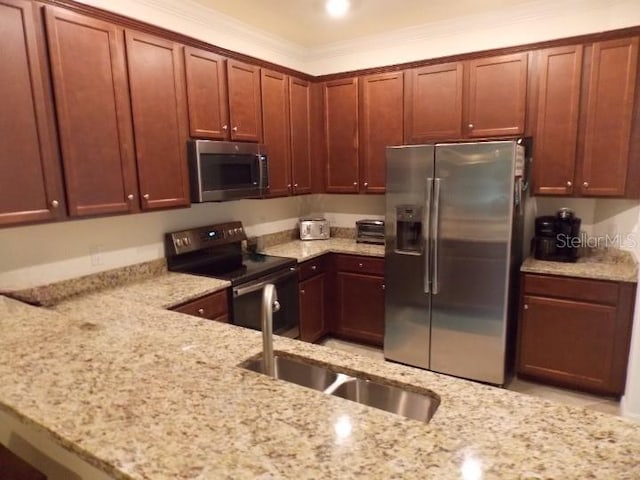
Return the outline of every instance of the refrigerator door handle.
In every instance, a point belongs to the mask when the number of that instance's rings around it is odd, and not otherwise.
[[[423,235],[425,258],[425,268],[423,284],[424,286],[424,293],[430,293],[430,288],[431,280],[430,275],[431,271],[430,262],[430,242],[431,220],[432,190],[433,182],[433,178],[426,178],[426,193],[425,206]]]
[[[434,295],[438,294],[440,290],[438,271],[438,255],[439,233],[439,206],[441,178],[435,178],[434,181],[433,208],[433,213],[432,228],[431,241],[433,246],[432,250],[433,254],[433,267],[432,286],[431,290]]]

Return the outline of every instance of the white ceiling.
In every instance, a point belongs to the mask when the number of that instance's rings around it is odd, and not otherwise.
[[[313,48],[413,26],[445,21],[460,17],[500,10],[533,2],[530,0],[351,0],[352,8],[345,18],[337,19],[329,18],[324,9],[324,0],[194,0],[195,2],[304,47]]]

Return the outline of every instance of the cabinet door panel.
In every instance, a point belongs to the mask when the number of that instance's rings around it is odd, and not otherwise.
[[[592,50],[591,64],[586,117],[587,115],[580,191],[582,195],[597,196],[620,196],[625,194],[631,129],[633,117],[632,113],[635,91],[638,51],[638,37],[594,43]]]
[[[383,341],[384,331],[384,279],[380,277],[342,272],[338,272],[336,276],[337,292],[337,310],[338,322],[337,329],[340,334],[356,339],[380,345]]]
[[[267,148],[269,167],[269,196],[288,196],[291,191],[291,167],[289,131],[288,78],[283,74],[262,69],[261,74],[261,94],[263,118],[263,141]]]
[[[191,137],[218,140],[225,140],[229,138],[228,101],[226,87],[225,62],[224,58],[211,52],[190,47],[184,47],[187,93],[190,133]]]
[[[0,225],[50,220],[63,217],[65,208],[60,173],[61,169],[56,152],[53,129],[54,121],[46,106],[51,107],[51,98],[44,86],[48,80],[45,73],[45,60],[42,55],[44,43],[42,37],[35,4],[25,1],[0,0],[0,33],[3,43],[0,53],[0,149],[2,157],[0,172]],[[51,206],[54,200],[59,207]]]
[[[521,328],[519,371],[524,374],[528,374],[570,385],[602,390],[609,390],[614,365],[616,322],[616,307],[572,301],[530,296],[525,296]]]
[[[325,135],[327,150],[327,164],[326,191],[336,193],[351,193],[358,192],[359,169],[358,164],[358,82],[356,78],[328,82],[324,86]]]
[[[483,137],[517,135],[524,133],[527,79],[527,67],[528,53],[521,53],[468,61],[468,75],[466,129],[466,134],[471,137]]]
[[[130,108],[126,76],[123,31],[114,25],[60,9],[46,6],[47,29],[64,167],[70,216],[78,216],[139,211],[138,203]]]
[[[309,342],[314,342],[321,338],[326,333],[325,320],[325,274],[320,274],[300,283],[300,339]]]
[[[573,193],[573,187],[575,174],[576,152],[583,49],[582,45],[553,48],[541,51],[539,55],[539,85],[538,116],[535,137],[534,194],[560,195]]]
[[[140,192],[143,197],[142,202],[143,209],[152,209],[183,206],[189,206],[189,196],[188,175],[186,154],[188,133],[187,122],[187,110],[185,97],[182,49],[178,44],[145,34],[126,30],[127,58],[129,72]]]
[[[457,139],[462,137],[462,119],[463,63],[450,63],[413,69],[406,73],[405,116],[405,136],[407,143],[419,143],[435,139]]]
[[[262,118],[260,94],[260,68],[228,59],[227,68],[230,114],[231,140],[260,142],[262,137]]]
[[[290,77],[289,85],[290,105],[291,158],[291,169],[294,194],[304,194],[311,193],[311,86],[309,82],[292,77]]]
[[[360,181],[361,191],[372,193],[384,193],[386,184],[386,147],[403,144],[403,97],[404,83],[402,71],[388,74],[374,75],[362,78],[360,82],[361,93],[360,98],[361,113],[360,118],[360,139],[361,143],[360,154],[361,176]]]

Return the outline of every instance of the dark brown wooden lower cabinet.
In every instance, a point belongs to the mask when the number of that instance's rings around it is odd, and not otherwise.
[[[336,275],[335,294],[335,331],[339,336],[382,346],[384,333],[384,316],[385,312],[384,295],[384,277],[365,274],[337,271]]]
[[[314,342],[323,337],[326,333],[325,310],[325,287],[326,275],[322,273],[299,283],[300,316],[300,339],[309,342]]]
[[[228,323],[228,295],[226,289],[191,301],[170,309],[181,313],[221,322]]]
[[[551,383],[605,394],[620,395],[624,392],[631,330],[635,285],[631,284],[535,275],[525,275],[519,331],[519,350],[518,371],[520,375]],[[590,292],[610,290],[615,287],[618,294],[613,298],[603,296],[594,300]],[[539,292],[545,281],[550,285],[543,296]],[[573,292],[573,299],[566,296],[567,292]],[[573,288],[573,282],[582,289]]]

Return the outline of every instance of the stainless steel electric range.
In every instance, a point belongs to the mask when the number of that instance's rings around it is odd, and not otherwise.
[[[271,283],[275,284],[281,309],[273,314],[273,329],[275,334],[295,338],[299,336],[298,268],[296,259],[252,253],[243,253],[241,242],[247,238],[241,222],[231,222],[173,232],[165,234],[165,251],[169,271],[216,278],[231,281],[232,291],[229,308],[231,324],[260,330],[260,323],[262,292],[265,285]]]

